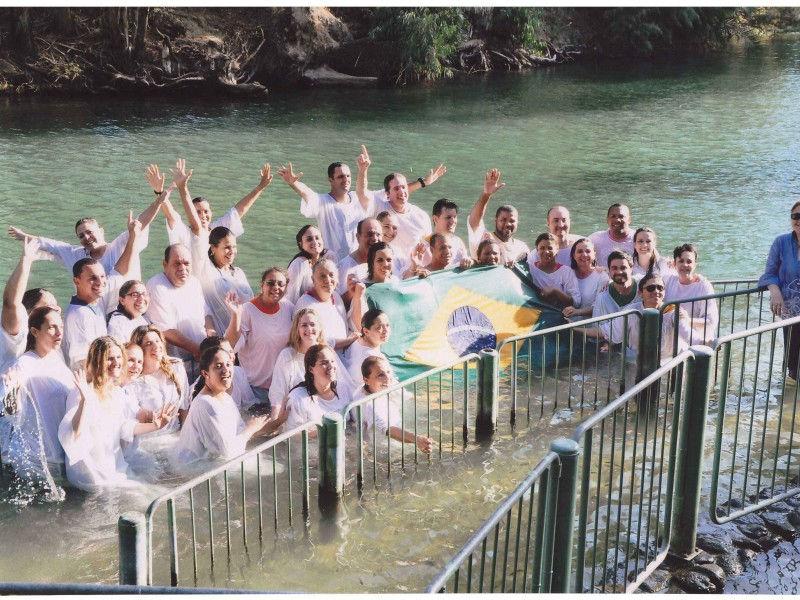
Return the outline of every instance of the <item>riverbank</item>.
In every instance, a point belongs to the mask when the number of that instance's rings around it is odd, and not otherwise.
[[[457,75],[538,68],[576,61],[662,58],[673,55],[693,55],[725,48],[731,40],[763,37],[800,23],[799,9],[687,9],[403,8],[179,8],[10,8],[0,9],[0,96],[166,95],[259,98],[274,89],[340,86],[393,86],[429,82]]]

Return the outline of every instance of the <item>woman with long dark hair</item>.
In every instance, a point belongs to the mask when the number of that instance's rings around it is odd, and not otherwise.
[[[288,265],[288,282],[285,298],[293,304],[305,293],[313,287],[312,272],[313,264],[320,258],[327,255],[328,251],[324,247],[321,232],[315,225],[307,224],[300,229],[295,237],[298,251]]]

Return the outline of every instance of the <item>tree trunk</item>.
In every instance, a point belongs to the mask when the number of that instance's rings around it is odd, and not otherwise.
[[[75,25],[74,16],[70,8],[50,8],[49,10],[52,17],[52,21],[55,31],[61,34],[70,35],[75,34]]]
[[[32,31],[30,21],[30,8],[26,7],[24,8],[14,9],[18,11],[17,17],[14,21],[12,36],[15,48],[18,48],[23,55],[28,55],[33,54],[35,49]]]
[[[137,9],[137,14],[136,33],[133,51],[133,57],[140,58],[144,50],[146,33],[148,25],[149,7],[141,7]]]

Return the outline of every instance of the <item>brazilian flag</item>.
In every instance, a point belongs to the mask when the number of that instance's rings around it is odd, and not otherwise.
[[[527,333],[535,329],[563,324],[564,320],[559,311],[542,302],[526,277],[514,269],[498,266],[434,272],[428,277],[372,285],[366,290],[369,307],[382,309],[388,316],[392,327],[391,338],[381,349],[389,359],[398,378],[402,380],[435,366],[450,362],[466,354],[496,347],[498,343],[509,337]]]

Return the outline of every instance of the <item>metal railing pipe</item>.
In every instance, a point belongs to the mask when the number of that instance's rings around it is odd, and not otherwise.
[[[572,563],[573,531],[576,501],[577,465],[580,447],[576,441],[566,438],[559,438],[551,443],[551,450],[558,455],[560,463],[560,475],[558,479],[556,496],[557,506],[555,515],[552,563],[552,574],[550,584],[550,592],[565,593],[569,592]]]
[[[480,360],[478,375],[478,402],[476,418],[476,438],[485,440],[491,438],[496,428],[499,402],[499,353],[493,349],[484,349],[479,352]]]
[[[144,514],[129,512],[119,517],[118,524],[119,548],[119,585],[147,585],[147,572],[148,568],[147,551],[147,524]]]

